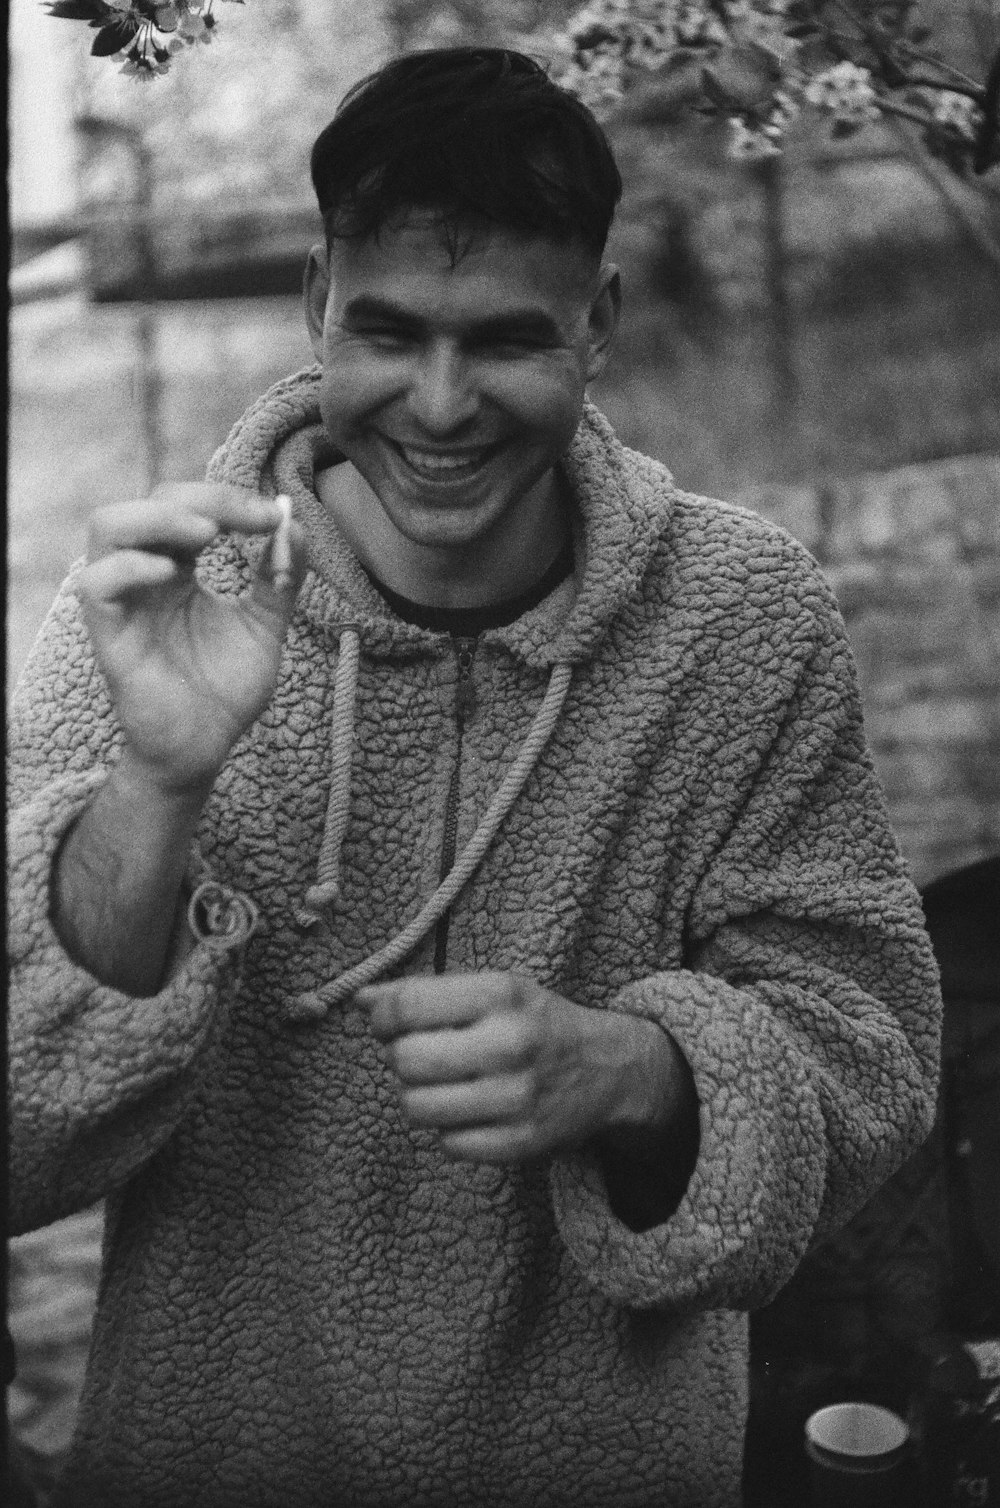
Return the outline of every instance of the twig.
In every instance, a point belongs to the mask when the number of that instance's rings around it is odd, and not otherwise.
[[[892,63],[891,50],[894,46],[906,52],[910,58],[940,69],[965,88],[953,92],[975,91],[974,96],[978,101],[982,96],[982,88],[971,78],[953,65],[928,53],[902,38],[882,33],[864,17],[857,14],[845,0],[830,0],[837,10],[857,26],[862,36],[885,59]],[[846,41],[850,40],[826,25],[821,19],[817,18],[827,35]],[[945,88],[945,84],[931,84],[930,87]]]
[[[909,120],[925,128],[931,123],[931,117],[915,108],[903,105],[879,95],[878,100],[878,107],[881,114]]]
[[[984,88],[970,80],[962,84],[946,83],[941,80],[916,76],[907,76],[897,85],[886,85],[886,87],[924,87],[938,91],[948,91],[972,98],[977,104],[983,100]],[[849,56],[849,50],[852,44],[856,44],[856,39],[832,27],[825,27],[825,39],[828,44],[834,43],[845,44],[836,50],[842,57]],[[937,61],[933,59],[926,60],[932,64]],[[943,68],[949,65],[940,64]]]
[[[948,86],[943,85],[940,81],[915,75],[906,79],[905,83],[897,87],[922,87],[934,90],[941,91],[947,88],[949,92],[969,98],[979,105],[982,101],[985,90],[980,86],[961,86],[953,84]]]
[[[995,267],[1000,269],[1000,243],[987,227],[953,191],[954,181],[949,173],[939,169],[916,145],[901,126],[889,122],[912,162],[938,191],[953,215],[978,248]]]

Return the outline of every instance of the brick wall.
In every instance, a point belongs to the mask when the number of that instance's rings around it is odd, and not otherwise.
[[[919,884],[1000,849],[1000,455],[981,455],[947,459],[816,487],[759,489],[739,499],[790,530],[817,556],[839,596],[856,655],[870,740],[902,845]]]

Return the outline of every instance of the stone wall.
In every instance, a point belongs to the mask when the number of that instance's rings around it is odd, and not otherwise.
[[[869,736],[899,837],[919,883],[1000,850],[1000,455],[953,458],[815,487],[765,489],[746,493],[740,500],[789,529],[817,556],[838,594],[857,659]]]

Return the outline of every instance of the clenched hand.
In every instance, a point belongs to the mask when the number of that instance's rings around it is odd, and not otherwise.
[[[620,1132],[625,1140],[645,1135],[653,1142],[668,1138],[683,1089],[683,1060],[674,1041],[655,1024],[633,1017],[580,1006],[524,976],[495,972],[416,977],[366,988],[355,998],[371,1010],[371,1031],[385,1046],[388,1063],[399,1080],[401,1107],[411,1125],[437,1131],[442,1150],[457,1158],[496,1164],[520,1162]]]

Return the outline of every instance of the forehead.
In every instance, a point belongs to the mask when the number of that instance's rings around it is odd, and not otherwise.
[[[428,215],[414,214],[401,223],[383,228],[377,238],[334,240],[329,257],[331,296],[335,310],[342,315],[354,301],[376,299],[397,305],[425,322],[449,324],[496,318],[506,311],[534,308],[561,324],[588,307],[598,267],[595,258],[582,247],[523,237],[497,226],[475,232],[453,257],[439,221]]]

